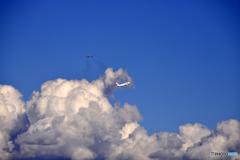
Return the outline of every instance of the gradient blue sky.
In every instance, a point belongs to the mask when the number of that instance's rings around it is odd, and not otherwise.
[[[103,74],[106,68],[111,67],[115,71],[120,68],[127,69],[130,77],[134,78],[135,89],[123,90],[118,90],[114,93],[115,99],[109,99],[112,104],[119,101],[122,106],[125,101],[132,105],[135,103],[144,120],[139,124],[145,127],[149,135],[163,131],[178,133],[178,126],[190,123],[201,123],[211,129],[215,129],[215,125],[223,120],[234,119],[239,119],[240,109],[240,1],[201,0],[197,1],[187,0],[181,1],[143,1],[139,0],[125,1],[73,1],[59,0],[55,1],[7,0],[1,0],[0,8],[0,84],[12,85],[24,95],[24,100],[28,101],[33,91],[37,91],[44,82],[58,78],[69,79],[81,79],[85,78],[89,81],[97,79]],[[94,59],[87,59],[83,56],[94,55]]]

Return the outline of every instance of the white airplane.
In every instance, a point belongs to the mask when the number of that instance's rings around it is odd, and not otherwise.
[[[130,82],[122,83],[123,84],[118,84],[118,82],[116,82],[117,87],[127,86],[131,83]]]
[[[85,57],[90,58],[94,57],[95,56],[91,56],[89,55]]]

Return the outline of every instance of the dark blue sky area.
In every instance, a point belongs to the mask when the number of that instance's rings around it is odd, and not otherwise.
[[[217,0],[209,1],[117,1],[24,1],[10,1],[2,0],[0,5],[0,84],[12,85],[24,95],[24,100],[28,101],[31,94],[34,90],[40,90],[40,86],[46,81],[59,78],[68,79],[86,79],[91,82],[103,75],[106,68],[111,67],[115,71],[120,68],[127,69],[130,77],[134,78],[135,90],[118,90],[114,93],[115,99],[110,99],[111,104],[120,101],[122,106],[125,101],[132,105],[136,104],[139,111],[144,119],[140,124],[145,127],[150,135],[159,131],[178,132],[178,126],[188,123],[200,123],[214,130],[216,123],[233,118],[239,120],[240,106],[240,76],[240,1],[221,1]],[[87,59],[83,56],[94,55],[94,59]]]

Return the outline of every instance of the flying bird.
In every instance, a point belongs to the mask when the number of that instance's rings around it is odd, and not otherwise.
[[[122,83],[123,84],[118,84],[118,82],[116,82],[117,87],[127,86],[131,83],[130,82]]]
[[[91,58],[95,56],[88,55],[88,56],[85,57],[87,58]]]

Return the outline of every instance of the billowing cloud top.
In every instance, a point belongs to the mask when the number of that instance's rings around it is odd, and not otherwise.
[[[234,151],[240,153],[240,121],[232,119],[218,123],[216,129],[212,131],[205,126],[197,123],[193,125],[187,124],[179,127],[179,134],[166,132],[161,132],[148,136],[147,131],[137,123],[142,119],[136,106],[126,103],[121,107],[117,105],[112,106],[107,99],[116,89],[115,82],[123,80],[132,82],[126,71],[120,69],[114,73],[112,68],[108,68],[105,72],[104,76],[90,83],[86,80],[69,80],[59,79],[52,81],[45,82],[41,87],[40,91],[34,91],[29,101],[25,103],[21,100],[22,94],[11,86],[4,85],[0,85],[0,159],[66,159],[81,160],[90,159],[126,160],[177,159],[219,159],[219,157],[210,157],[210,151],[216,151],[221,152]],[[220,157],[227,159],[232,157]]]

